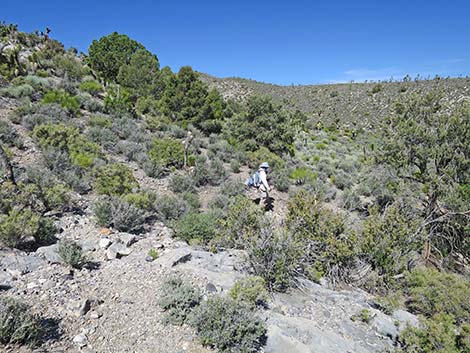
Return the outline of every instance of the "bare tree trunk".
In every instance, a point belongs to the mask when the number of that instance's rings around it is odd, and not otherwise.
[[[3,165],[5,170],[5,175],[6,179],[10,181],[13,185],[17,186],[12,166],[9,158],[3,146],[1,144],[0,147],[0,161]]]

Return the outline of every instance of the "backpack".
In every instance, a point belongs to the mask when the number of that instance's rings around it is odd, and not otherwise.
[[[247,186],[252,187],[259,187],[261,182],[260,177],[259,171],[258,171],[253,174],[253,175],[249,177],[246,183]]]

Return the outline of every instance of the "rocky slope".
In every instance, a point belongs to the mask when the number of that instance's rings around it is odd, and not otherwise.
[[[395,101],[401,97],[415,93],[420,94],[440,89],[451,106],[470,97],[470,78],[441,78],[430,80],[422,80],[402,82],[381,82],[309,85],[298,85],[282,86],[240,78],[218,78],[202,73],[200,78],[211,87],[220,91],[225,98],[237,101],[245,101],[250,95],[258,94],[270,96],[276,101],[292,109],[298,109],[317,121],[342,123],[341,125],[350,127],[355,126],[366,128],[374,128],[390,111]]]
[[[34,254],[6,251],[1,252],[1,282],[3,294],[22,298],[32,304],[34,309],[47,318],[50,324],[50,340],[38,351],[57,352],[210,352],[200,345],[189,327],[179,327],[161,324],[161,312],[157,304],[159,288],[164,278],[171,273],[178,273],[200,287],[207,296],[227,292],[238,279],[247,275],[243,270],[244,254],[239,251],[230,251],[213,254],[190,246],[174,239],[169,228],[158,224],[151,232],[138,237],[124,233],[109,233],[95,228],[90,222],[88,216],[66,216],[62,221],[63,235],[81,239],[82,246],[94,266],[72,271],[63,265],[53,245],[45,248],[39,248]],[[300,289],[284,294],[274,294],[262,314],[267,323],[268,335],[264,352],[377,352],[391,349],[399,331],[408,323],[417,325],[417,317],[404,311],[396,311],[390,316],[376,310],[373,297],[361,291],[351,290],[335,291],[314,283],[306,281]],[[148,248],[158,249],[160,256],[154,261],[147,261]],[[356,319],[364,309],[370,313],[370,321],[366,322]],[[6,347],[7,352],[18,351],[18,347]]]

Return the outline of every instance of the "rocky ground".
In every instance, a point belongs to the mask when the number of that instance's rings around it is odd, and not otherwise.
[[[231,251],[214,254],[190,246],[173,238],[171,229],[159,224],[148,233],[138,237],[124,233],[116,233],[106,229],[97,229],[86,215],[68,215],[61,220],[62,236],[79,240],[87,255],[90,264],[82,270],[73,270],[62,263],[55,245],[38,249],[35,253],[29,254],[18,251],[4,251],[0,253],[0,274],[1,294],[21,298],[32,305],[34,310],[46,317],[49,328],[49,340],[34,352],[211,352],[201,345],[190,328],[165,325],[161,322],[162,314],[157,304],[160,285],[170,273],[179,273],[197,285],[208,295],[227,292],[236,280],[244,276],[244,254],[240,251]],[[273,353],[298,352],[379,352],[392,348],[399,330],[408,323],[417,324],[417,317],[403,311],[396,311],[390,317],[374,308],[374,299],[364,292],[356,290],[335,291],[308,281],[300,289],[284,294],[273,294],[267,307],[260,313],[267,322],[268,338],[264,351]],[[369,311],[371,319],[368,323],[352,319],[364,309]],[[150,248],[158,249],[159,257],[151,262],[147,255]],[[30,352],[29,348],[6,347],[6,352]]]

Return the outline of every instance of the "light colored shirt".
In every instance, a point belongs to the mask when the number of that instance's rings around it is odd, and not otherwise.
[[[267,191],[270,189],[269,185],[267,181],[267,176],[266,172],[264,168],[260,168],[258,172],[259,172],[260,180],[260,189],[263,191]]]

